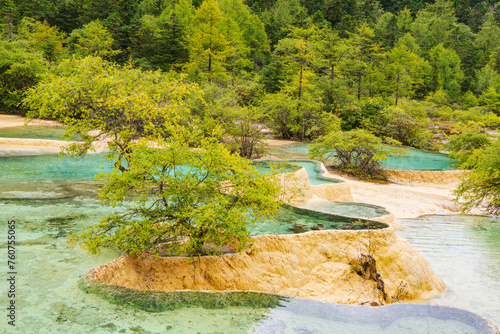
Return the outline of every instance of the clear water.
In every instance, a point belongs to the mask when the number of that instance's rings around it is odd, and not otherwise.
[[[311,185],[315,185],[333,183],[341,183],[344,181],[340,180],[331,178],[322,177],[321,174],[323,173],[318,167],[318,163],[313,161],[302,161],[294,160],[290,162],[295,165],[298,165],[305,168],[307,172],[309,179]]]
[[[445,333],[453,334],[462,333],[492,333],[490,327],[484,319],[480,319],[469,312],[451,308],[426,305],[404,304],[396,304],[375,308],[369,308],[361,306],[332,304],[315,301],[296,300],[292,299],[281,308],[272,309],[268,318],[258,325],[252,328],[252,333],[340,333],[344,334],[363,333],[397,334],[404,333],[430,333],[434,334]]]
[[[150,313],[125,305],[110,304],[93,294],[87,294],[78,288],[77,281],[92,268],[111,260],[120,254],[109,251],[97,256],[88,254],[73,245],[66,244],[67,236],[98,219],[107,209],[89,196],[80,196],[70,200],[58,201],[18,201],[14,200],[0,201],[0,221],[17,219],[16,235],[18,242],[16,247],[17,279],[16,283],[17,333],[170,333],[333,333],[350,333],[354,330],[364,330],[376,333],[487,333],[481,329],[484,324],[472,315],[467,318],[457,310],[449,311],[447,316],[425,309],[426,305],[418,305],[407,313],[403,312],[406,305],[396,305],[392,308],[368,308],[291,299],[277,308],[232,307],[212,310],[196,307],[156,313]],[[0,285],[0,305],[7,305],[7,284],[4,279]],[[3,320],[0,324],[0,332],[13,332]],[[0,235],[7,235],[6,224],[0,224]],[[5,242],[0,242],[0,249],[6,252]],[[381,313],[372,313],[378,309]],[[458,313],[461,319],[456,319]]]
[[[83,181],[94,180],[95,175],[102,171],[101,166],[104,166],[104,171],[108,171],[112,169],[112,163],[100,154],[93,154],[80,158],[76,157],[53,155],[22,156],[4,157],[0,157],[0,182],[22,182],[29,183],[33,182],[70,181]]]
[[[450,159],[447,154],[414,149],[408,149],[408,153],[401,155],[388,157],[388,159],[383,161],[383,168],[387,169],[404,170],[438,170],[438,171],[455,169],[453,166],[454,160]]]
[[[336,179],[321,176],[323,173],[318,166],[318,162],[311,160],[257,160],[254,164],[256,164],[261,169],[266,171],[271,169],[267,166],[272,165],[280,166],[283,165],[282,169],[285,173],[297,170],[292,166],[299,166],[305,168],[307,172],[309,180],[311,185],[316,185],[334,183],[341,183],[344,181]],[[286,161],[285,165],[284,161]]]
[[[28,125],[30,126],[3,127],[0,127],[0,137],[5,138],[21,138],[40,139],[61,140],[62,137],[65,131],[65,127],[61,126]],[[78,136],[72,136],[70,139],[77,140]]]
[[[384,169],[407,170],[450,170],[454,169],[453,165],[454,161],[449,158],[447,154],[414,149],[409,148],[407,153],[403,155],[390,156],[382,162]],[[307,142],[302,144],[285,145],[280,148],[282,149],[304,154],[308,153],[308,146]]]
[[[67,237],[109,213],[111,208],[101,205],[96,198],[98,187],[92,182],[93,170],[99,170],[92,161],[107,163],[104,158],[93,156],[78,162],[67,157],[42,156],[32,157],[0,158],[0,221],[5,222],[13,219],[17,221],[16,269],[18,273],[16,282],[17,332],[24,333],[197,333],[317,333],[350,333],[354,330],[364,330],[377,333],[386,333],[388,329],[395,333],[417,333],[421,332],[442,333],[469,333],[484,332],[478,327],[470,327],[477,321],[467,320],[469,325],[454,318],[453,314],[462,314],[456,310],[449,315],[436,318],[436,312],[425,313],[417,308],[401,318],[402,308],[379,308],[383,314],[398,316],[394,319],[380,318],[380,314],[372,315],[374,309],[312,302],[292,299],[275,309],[239,307],[211,310],[199,308],[188,308],[152,314],[126,305],[111,304],[92,294],[86,294],[76,286],[78,279],[92,268],[116,258],[119,254],[110,251],[100,255],[89,255],[74,245],[66,244]],[[480,303],[485,316],[491,319],[499,319],[495,310],[499,308],[497,287],[491,285],[498,285],[497,239],[482,230],[496,231],[492,224],[479,224],[475,231],[484,244],[482,256],[492,259],[487,261],[480,283],[487,285],[486,291],[473,287],[478,292],[470,302],[462,302],[461,296],[443,304],[452,304],[455,300],[459,305],[474,312]],[[7,283],[4,278],[0,284],[0,305],[7,305]],[[454,239],[447,238],[449,231],[436,229],[440,240],[450,242]],[[0,332],[12,332],[5,319],[0,322]],[[0,235],[7,236],[7,224],[0,224]],[[3,237],[0,242],[0,248],[5,257],[6,245]],[[462,251],[459,244],[451,247],[460,256]],[[467,277],[472,277],[474,272],[463,274]],[[332,318],[331,314],[338,314],[339,318]],[[429,247],[440,248],[439,243]],[[443,268],[454,268],[449,264]],[[488,253],[490,245],[493,252]]]
[[[267,220],[249,227],[252,235],[279,234],[289,234],[306,232],[316,229],[318,224],[322,224],[323,229],[365,229],[368,227],[372,229],[384,228],[388,225],[376,222],[370,222],[368,225],[357,222],[355,218],[349,218],[329,213],[316,212],[304,209],[285,206],[279,209],[274,220]],[[299,224],[304,227],[297,230],[293,230],[295,224]]]
[[[433,269],[444,281],[449,288],[440,295],[427,301],[433,304],[453,306],[472,311],[488,319],[500,328],[500,220],[496,218],[477,216],[455,215],[447,216],[431,215],[413,219],[407,219],[399,221],[403,226],[397,233],[409,241],[428,261]]]
[[[368,204],[362,203],[344,202],[322,201],[318,201],[316,202],[310,202],[303,206],[304,208],[312,210],[331,214],[344,216],[351,217],[378,217],[390,214],[384,208]]]

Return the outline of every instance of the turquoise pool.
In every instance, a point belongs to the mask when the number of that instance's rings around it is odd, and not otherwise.
[[[286,299],[276,308],[231,307],[220,309],[187,308],[157,313],[149,313],[130,306],[111,304],[93,294],[87,294],[78,288],[78,279],[92,268],[116,258],[120,254],[110,251],[97,255],[90,255],[74,245],[66,244],[68,236],[95,222],[114,209],[100,203],[96,198],[98,187],[92,180],[94,172],[99,170],[95,162],[107,164],[106,159],[96,155],[80,160],[72,160],[68,157],[47,156],[0,158],[0,221],[16,220],[17,260],[17,330],[23,333],[187,333],[333,333],[351,333],[355,331],[377,333],[490,333],[485,320],[465,311],[427,305],[392,305],[388,307],[372,308],[332,304],[296,299]],[[448,297],[433,299],[432,304],[453,305],[476,312],[493,320],[498,319],[498,290],[499,282],[498,245],[495,226],[489,218],[479,217],[470,231],[466,221],[458,223],[460,233],[473,233],[481,245],[480,251],[465,262],[461,262],[470,247],[463,247],[464,238],[450,238],[450,229],[439,228],[443,221],[440,215],[407,222],[406,226],[415,225],[408,238],[429,260],[438,273],[444,278],[453,293]],[[475,291],[469,298],[455,291],[455,280],[465,278],[466,288],[456,288],[460,291]],[[0,305],[7,305],[7,282],[3,279],[1,284]],[[449,261],[439,269],[440,262],[431,262],[433,249],[452,257],[435,256],[435,260]],[[421,248],[410,239],[411,234],[427,239]],[[292,216],[303,216],[303,210],[283,214],[282,221]],[[0,324],[0,332],[12,329],[3,320]],[[7,224],[0,224],[0,234],[7,235]],[[323,216],[315,214],[314,220],[306,224],[316,224]],[[6,241],[0,241],[0,246],[6,253]],[[474,278],[478,265],[481,278]],[[435,226],[432,230],[426,232],[425,225]],[[416,234],[417,229],[423,229],[422,234]],[[451,226],[458,226],[455,220]]]
[[[260,169],[261,168],[267,169],[268,164],[271,164],[279,166],[285,162],[290,166],[299,166],[305,168],[311,185],[327,184],[332,183],[341,183],[344,181],[333,178],[325,177],[322,176],[323,172],[320,168],[320,163],[312,160],[271,160],[263,159],[261,160],[255,160]],[[287,167],[289,168],[284,168],[284,171],[287,172],[295,171],[296,169],[292,167]]]
[[[427,215],[419,218],[399,220],[402,226],[396,233],[408,240],[427,260],[436,273],[442,278],[448,287],[443,293],[429,300],[421,301],[430,304],[452,306],[466,309],[474,312],[492,321],[495,326],[500,327],[500,218],[479,216],[461,215]]]
[[[0,127],[0,137],[5,138],[17,138],[40,139],[61,140],[66,128],[62,126],[33,125],[27,126],[3,127]],[[79,136],[72,136],[71,139],[73,140],[77,140]]]
[[[18,275],[17,288],[19,293],[16,299],[18,308],[17,329],[23,333],[167,333],[257,333],[333,333],[351,333],[355,331],[375,333],[490,333],[486,321],[473,314],[461,310],[423,305],[394,305],[378,308],[331,304],[305,300],[287,298],[280,303],[280,307],[231,307],[219,309],[207,309],[195,307],[155,313],[151,313],[126,305],[111,304],[93,294],[86,293],[78,288],[78,280],[92,268],[115,258],[120,254],[110,251],[97,255],[90,255],[73,245],[66,244],[68,235],[95,221],[109,210],[92,197],[82,195],[69,200],[50,201],[0,201],[0,219],[4,221],[14,219],[18,222],[16,227]],[[491,295],[474,295],[476,303],[483,303]],[[484,304],[491,314],[495,314],[495,304]],[[0,302],[3,306],[8,302],[6,293],[1,293]],[[0,325],[0,332],[10,330],[4,320]],[[6,235],[6,224],[1,224],[0,233]],[[7,285],[5,281],[0,285],[2,291],[6,291]],[[474,305],[461,305],[466,308],[474,310]],[[5,242],[0,242],[0,248],[6,250]]]
[[[455,169],[453,166],[454,161],[449,158],[447,154],[407,148],[409,152],[403,155],[389,156],[388,159],[383,161],[383,168],[387,169],[404,170],[450,170]],[[302,143],[300,144],[294,144],[282,146],[281,149],[304,154],[308,153],[308,143]]]

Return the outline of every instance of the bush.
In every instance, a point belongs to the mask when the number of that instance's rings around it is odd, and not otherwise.
[[[418,120],[401,109],[392,107],[383,111],[378,118],[365,123],[365,127],[380,137],[389,137],[405,145],[423,149],[428,149],[432,148],[432,137],[430,133],[424,129]]]
[[[309,152],[312,159],[327,160],[331,161],[333,166],[343,171],[365,178],[381,178],[381,160],[386,159],[389,154],[401,153],[402,152],[387,145],[383,144],[382,139],[372,134],[365,130],[358,129],[345,132],[339,131],[333,131],[318,139],[316,144],[313,144]],[[400,144],[395,141],[391,141],[391,144]]]

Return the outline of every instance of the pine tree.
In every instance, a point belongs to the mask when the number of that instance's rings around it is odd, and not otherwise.
[[[14,22],[16,15],[16,11],[17,9],[13,1],[14,0],[0,0],[0,36],[4,36],[9,40],[13,39],[14,28]]]
[[[233,56],[235,51],[230,42],[223,33],[224,29],[223,25],[225,21],[224,13],[222,13],[216,0],[205,0],[196,11],[191,29],[192,33],[188,36],[189,62],[187,65],[187,69],[190,74],[202,78],[206,78],[210,80],[223,81],[228,79],[226,68],[224,66],[228,57]]]

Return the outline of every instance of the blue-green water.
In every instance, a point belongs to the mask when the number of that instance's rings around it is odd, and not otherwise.
[[[390,214],[388,211],[381,207],[363,203],[341,202],[328,201],[316,201],[307,203],[304,208],[312,210],[336,215],[340,215],[350,217],[378,217]]]
[[[80,158],[68,156],[50,155],[24,156],[4,157],[0,157],[0,182],[29,182],[52,181],[83,181],[94,180],[95,175],[102,171],[110,171],[113,164],[100,154],[92,154]]]
[[[93,162],[109,164],[105,159],[96,155],[79,161],[66,157],[51,156],[0,158],[0,221],[16,220],[16,279],[17,332],[22,333],[188,333],[333,333],[369,332],[374,333],[485,333],[481,320],[468,313],[446,309],[426,309],[427,305],[417,306],[407,312],[406,305],[378,308],[380,315],[370,308],[339,305],[292,299],[275,309],[239,307],[213,310],[193,308],[157,313],[149,313],[124,305],[113,305],[92,294],[86,294],[77,287],[78,279],[92,268],[115,258],[120,254],[110,251],[100,255],[89,255],[77,247],[66,243],[68,236],[95,222],[112,210],[95,199],[99,187],[92,181],[94,173],[100,170]],[[462,255],[468,252],[463,239],[450,238],[451,230],[438,228],[441,217],[434,220],[423,251],[426,257],[433,253],[431,249],[447,249],[453,256],[447,258],[448,263],[440,268],[451,273],[437,273],[444,277],[452,277],[447,283],[452,293],[458,290],[459,294],[442,301],[435,299],[433,303],[458,306],[488,316],[492,320],[498,319],[498,277],[500,277],[497,253],[498,244],[494,225],[481,216],[472,231],[467,229],[468,221],[460,221],[458,225],[467,233],[478,236],[483,245],[470,260],[478,262],[480,257],[487,260],[481,268],[481,279],[474,278],[476,262],[462,262]],[[0,285],[0,306],[9,304],[7,281],[3,279]],[[5,319],[0,324],[0,332],[12,332]],[[453,284],[462,280],[469,285],[465,288],[455,288]],[[0,235],[7,236],[7,224],[0,224]],[[462,294],[474,290],[473,297],[467,298]],[[7,252],[5,241],[0,241],[0,248]],[[425,218],[422,225],[415,219],[416,226],[426,226]],[[462,269],[453,272],[455,265]],[[430,253],[425,253],[426,246]]]
[[[3,127],[0,127],[0,137],[5,138],[19,138],[40,139],[61,140],[62,137],[65,131],[65,127],[61,126],[32,125],[27,126]],[[73,140],[77,140],[78,136],[72,136],[71,139]]]
[[[332,183],[340,183],[344,181],[322,176],[323,172],[321,170],[319,166],[319,162],[311,160],[265,160],[258,160],[255,162],[261,169],[268,170],[268,165],[279,166],[283,166],[282,168],[283,172],[289,172],[297,170],[292,166],[299,166],[305,168],[311,185],[316,185]]]
[[[500,218],[460,215],[427,215],[419,218],[401,220],[402,228],[396,232],[409,241],[427,260],[436,273],[442,278],[449,288],[443,293],[425,302],[440,305],[445,305],[463,308],[474,312],[492,321],[496,326],[500,327]]]
[[[168,332],[185,334],[198,333],[341,333],[363,332],[378,333],[488,333],[486,323],[472,314],[454,309],[430,308],[426,305],[393,305],[389,307],[375,308],[332,304],[296,299],[290,299],[281,303],[281,307],[272,308],[231,307],[220,309],[205,309],[197,307],[154,313],[150,313],[125,305],[110,304],[93,294],[85,293],[77,287],[77,280],[92,268],[111,260],[120,254],[110,251],[100,255],[90,255],[73,245],[66,244],[67,236],[94,222],[100,215],[105,214],[107,209],[90,196],[80,196],[70,200],[60,201],[0,201],[0,221],[16,220],[17,255],[16,262],[17,279],[16,283],[17,333],[164,333]],[[7,296],[8,285],[3,279],[0,288],[0,305],[7,305],[10,300]],[[3,320],[0,324],[0,332],[13,332]],[[0,235],[7,235],[7,224],[0,224]],[[6,252],[5,242],[0,242],[0,249]],[[474,296],[480,304],[482,296]]]
[[[454,169],[453,165],[454,161],[449,158],[447,154],[440,153],[407,148],[408,153],[401,155],[389,156],[388,159],[382,161],[383,167],[384,169],[407,170],[450,170]],[[300,144],[295,144],[282,146],[281,149],[287,150],[304,154],[308,153],[308,144],[304,143]]]

